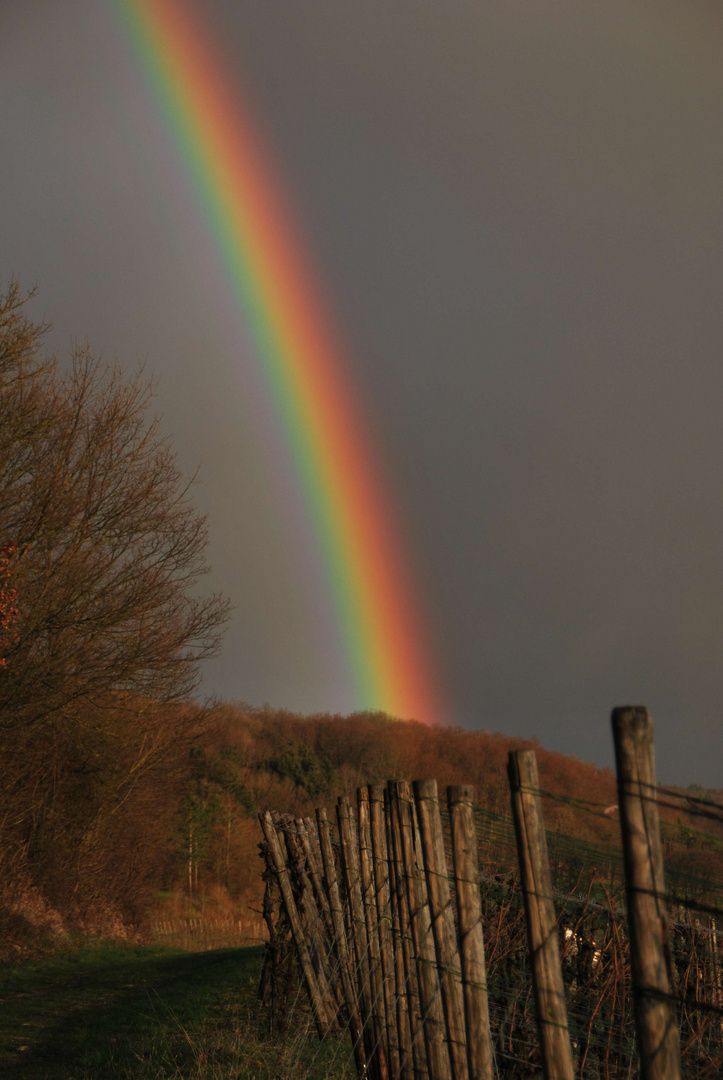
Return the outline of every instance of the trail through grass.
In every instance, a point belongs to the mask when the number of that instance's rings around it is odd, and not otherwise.
[[[255,998],[263,948],[250,948],[198,953],[183,953],[147,948],[88,947],[49,959],[0,969],[0,1075],[13,1080],[243,1080],[320,1080],[352,1078],[351,1049],[347,1036],[319,1043],[301,997],[284,1038],[271,1038],[267,1032],[265,1015]]]

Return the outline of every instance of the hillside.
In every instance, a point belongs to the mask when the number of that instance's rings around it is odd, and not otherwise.
[[[509,750],[532,746],[536,749],[547,829],[576,841],[577,861],[618,860],[619,841],[614,774],[571,756],[550,752],[538,745],[498,734],[393,721],[381,714],[357,714],[347,718],[325,715],[304,717],[280,711],[226,706],[219,711],[214,732],[207,745],[208,756],[225,755],[232,746],[244,764],[240,774],[255,810],[270,809],[313,817],[316,806],[333,807],[340,793],[353,798],[359,785],[390,779],[436,778],[442,790],[446,784],[474,783],[483,826],[491,841],[499,834],[496,856],[515,866],[515,851],[503,826],[510,810],[506,765]],[[723,815],[716,809],[723,804],[720,793],[696,790],[666,794],[660,801],[668,873],[679,876],[723,881]],[[228,884],[232,897],[256,908],[259,866],[253,855],[259,831],[254,818],[246,817],[235,824]],[[557,844],[553,837],[550,856],[554,861]]]
[[[180,725],[167,713],[155,733],[171,732],[149,764],[139,768],[145,744],[141,738],[125,762],[116,754],[113,774],[81,744],[63,758],[54,750],[53,804],[24,847],[5,850],[6,873],[0,895],[0,928],[4,944],[0,956],[10,960],[47,949],[66,936],[93,935],[130,940],[141,940],[162,922],[199,917],[231,921],[258,918],[262,891],[257,812],[267,809],[311,816],[318,805],[332,809],[340,793],[354,798],[359,785],[391,779],[436,778],[440,785],[470,783],[476,786],[482,861],[515,873],[516,855],[508,821],[509,803],[506,768],[508,750],[532,744],[497,734],[393,721],[381,714],[299,716],[288,712],[225,704],[205,712],[196,711]],[[553,869],[562,888],[583,870],[619,879],[620,868],[615,779],[610,771],[536,745]],[[661,799],[667,873],[701,896],[710,889],[703,879],[723,882],[723,831],[720,794],[697,789]]]

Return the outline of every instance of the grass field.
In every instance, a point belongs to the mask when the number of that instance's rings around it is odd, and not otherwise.
[[[301,997],[285,1038],[271,1038],[255,994],[263,951],[261,947],[198,953],[183,953],[160,949],[93,947],[63,953],[53,958],[0,968],[0,1076],[22,1080],[157,1080],[164,1078],[210,1080],[325,1080],[332,1077],[345,1080],[354,1076],[348,1037],[340,1037],[319,1043]]]

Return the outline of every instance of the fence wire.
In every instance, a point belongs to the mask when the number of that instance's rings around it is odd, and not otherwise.
[[[622,850],[619,841],[597,844],[551,830],[546,831],[575,1073],[582,1080],[628,1080],[638,1072]],[[503,1080],[521,1080],[540,1075],[541,1065],[532,991],[523,900],[519,884],[516,839],[511,817],[476,806],[474,811],[491,1035],[496,1073]],[[387,1038],[393,1025],[387,1019],[390,984],[396,1023],[401,1010],[413,1011],[420,959],[411,932],[399,917],[393,895],[378,916],[393,926],[396,949],[407,950],[406,962],[390,973],[365,945],[362,964],[351,943],[356,930],[366,942],[366,931],[354,925],[351,903],[345,895],[345,941],[340,941],[314,897],[310,866],[299,839],[297,825],[289,818],[277,818],[276,827],[294,857],[293,888],[311,948],[312,965],[334,1000],[333,1017],[323,1039],[337,1038],[340,1070],[349,1068],[353,1053],[339,1036],[351,1020],[341,978],[341,964],[347,963],[364,1022],[356,1037],[367,1058],[396,1051]],[[682,1076],[687,1080],[723,1077],[723,881],[716,876],[704,877],[669,859],[665,867],[669,957],[675,1003],[680,1024]],[[269,1002],[274,1023],[283,1024],[292,994],[298,1004],[300,972],[278,895],[267,906],[273,910],[269,948],[272,959],[260,994]],[[679,823],[684,818],[723,828],[723,806],[660,786],[656,797],[663,812],[680,814],[679,821],[662,821],[663,842],[676,843],[696,826]],[[406,1058],[396,1049],[399,1076],[423,1075],[425,1064],[424,1038],[418,1017],[411,1016]],[[578,814],[609,821],[616,808],[540,789],[542,800],[566,801]],[[438,800],[447,858],[447,880],[455,921],[457,881],[452,873],[451,830],[446,798]],[[340,887],[344,890],[340,836],[330,814],[329,828]],[[305,825],[318,865],[322,865],[316,824],[307,819]],[[267,889],[273,889],[273,875],[267,875]],[[722,844],[713,832],[710,843]]]
[[[568,1007],[568,1021],[577,1075],[592,1080],[612,1080],[636,1074],[636,1046],[622,847],[619,841],[601,846],[547,829],[547,841]],[[682,1076],[692,1079],[723,1076],[723,882],[719,876],[701,877],[667,859],[665,869],[668,940],[674,997],[680,1026]],[[480,863],[480,887],[484,899],[489,985],[498,1018],[515,994],[529,995],[530,974],[525,941],[524,913],[517,880],[517,854],[512,819],[480,808],[475,813]],[[661,810],[723,824],[723,807],[659,786],[656,797]],[[564,801],[579,814],[605,819],[618,808],[539,789],[542,800]],[[662,819],[661,830],[664,846],[693,831],[687,825]],[[498,1054],[514,1047],[515,1036],[497,1029]],[[527,1046],[534,1027],[526,1013],[524,1041]],[[718,839],[705,834],[704,842],[720,848]],[[445,806],[439,805],[445,821]]]

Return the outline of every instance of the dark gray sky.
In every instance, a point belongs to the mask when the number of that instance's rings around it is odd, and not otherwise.
[[[363,0],[196,0],[195,7],[249,89],[345,341],[407,530],[405,541],[424,595],[452,723],[540,738],[544,745],[606,764],[611,760],[608,715],[613,704],[647,702],[656,720],[659,775],[665,780],[723,786],[723,422],[723,195],[723,8],[712,0],[475,0]],[[0,276],[40,285],[33,312],[54,322],[50,345],[65,353],[76,337],[132,369],[140,356],[159,383],[158,405],[186,468],[202,464],[197,499],[211,519],[212,585],[230,594],[236,609],[222,655],[207,669],[206,688],[226,697],[305,710],[351,710],[354,704],[324,650],[327,637],[268,467],[252,404],[232,355],[248,343],[232,342],[212,251],[168,138],[104,0],[0,0],[0,206]]]

